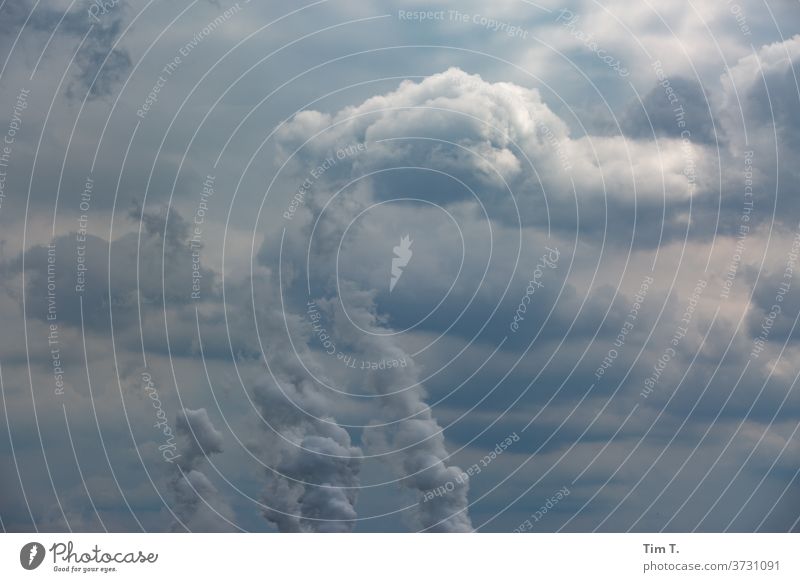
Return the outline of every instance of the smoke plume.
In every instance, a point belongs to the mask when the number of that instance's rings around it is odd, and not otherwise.
[[[232,509],[206,475],[200,470],[211,455],[222,452],[223,435],[215,429],[205,409],[192,410],[187,408],[181,411],[176,417],[176,430],[178,445],[178,455],[174,461],[175,471],[168,482],[175,501],[173,509],[183,525],[175,523],[172,530],[179,531],[184,530],[206,532],[231,531],[235,529]]]

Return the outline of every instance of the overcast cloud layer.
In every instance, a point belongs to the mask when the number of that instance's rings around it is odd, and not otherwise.
[[[644,2],[325,1],[290,5],[243,0],[114,1],[0,0],[0,525],[4,531],[552,532],[557,531],[800,531],[800,325],[800,4],[775,0]]]

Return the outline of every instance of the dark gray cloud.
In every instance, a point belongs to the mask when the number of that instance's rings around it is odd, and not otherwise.
[[[648,139],[660,136],[680,138],[683,131],[688,128],[692,141],[707,144],[715,144],[724,138],[714,125],[710,100],[703,88],[697,81],[681,77],[674,77],[669,80],[672,93],[667,94],[663,86],[657,85],[646,94],[641,103],[632,104],[622,122],[622,129],[633,138]]]
[[[91,11],[81,3],[76,3],[72,9],[65,11],[64,7],[52,5],[48,2],[35,3],[31,0],[21,0],[17,2],[5,2],[0,12],[5,52],[11,49],[9,39],[14,38],[20,33],[24,35],[39,34],[44,42],[50,34],[54,34],[55,42],[62,46],[77,46],[77,42],[83,41],[75,57],[76,74],[73,82],[68,85],[66,91],[68,96],[82,100],[85,96],[89,99],[109,97],[131,69],[132,61],[127,49],[116,45],[122,31],[126,10],[125,3],[118,3],[101,18],[91,16]]]

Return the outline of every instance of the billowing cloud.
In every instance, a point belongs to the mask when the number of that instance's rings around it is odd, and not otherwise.
[[[334,3],[311,5],[259,31],[289,10],[275,3],[222,3],[170,4],[138,13],[122,2],[107,6],[25,0],[0,6],[0,51],[13,49],[3,74],[5,113],[0,147],[0,374],[3,396],[0,436],[0,524],[8,531],[234,531],[331,532],[405,530],[438,532],[513,531],[527,520],[534,531],[784,531],[797,529],[797,316],[798,146],[798,38],[784,34],[797,19],[796,6],[712,3],[660,6],[575,1],[563,10],[522,3],[444,2],[441,18],[420,22],[398,12],[431,8],[403,0],[372,0],[344,9]],[[143,389],[143,369],[154,386]]]
[[[201,408],[196,410],[184,409],[178,415],[176,421],[176,431],[178,442],[177,453],[173,460],[176,470],[170,481],[170,487],[175,499],[173,509],[181,523],[175,523],[174,528],[179,531],[185,528],[192,532],[215,531],[234,531],[233,511],[203,470],[207,460],[213,455],[223,453],[223,435],[214,428],[206,410]]]

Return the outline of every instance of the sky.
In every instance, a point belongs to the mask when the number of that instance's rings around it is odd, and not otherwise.
[[[261,531],[266,532],[800,532],[800,326],[800,115],[800,5],[794,0],[569,1],[319,0],[313,2],[60,0],[0,0],[0,527],[7,532]]]

